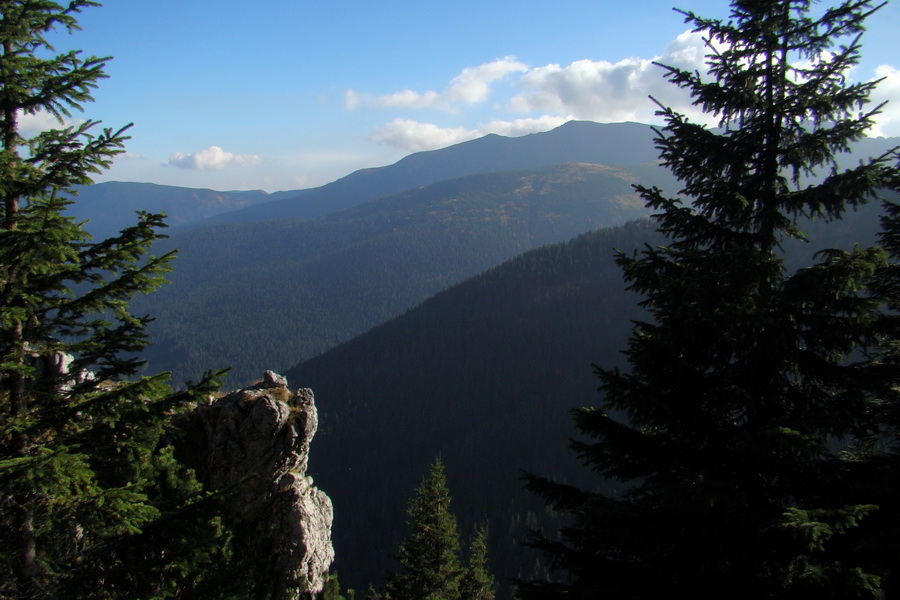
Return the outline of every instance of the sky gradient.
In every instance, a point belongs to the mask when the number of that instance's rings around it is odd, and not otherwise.
[[[108,0],[103,7],[88,9],[79,18],[83,31],[53,37],[58,51],[77,47],[87,55],[114,56],[91,104],[74,117],[98,119],[111,128],[134,122],[126,153],[99,180],[137,181],[224,190],[243,189],[287,190],[321,185],[361,168],[383,166],[413,152],[439,148],[490,133],[518,135],[547,130],[570,120],[653,122],[654,107],[648,95],[691,114],[685,95],[664,80],[653,59],[680,67],[701,68],[705,49],[668,0],[618,2],[569,0],[557,1],[388,0],[384,2],[287,0],[252,2],[233,0]],[[900,136],[900,0],[893,0],[870,19],[863,41],[863,60],[851,75],[861,81],[885,77],[874,100],[891,100],[872,135]],[[707,17],[726,17],[729,4],[722,0],[684,0],[674,5]],[[47,121],[39,115],[23,121],[26,127],[39,128]]]

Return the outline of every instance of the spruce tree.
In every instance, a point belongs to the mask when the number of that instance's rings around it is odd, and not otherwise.
[[[320,600],[354,600],[355,596],[355,590],[351,589],[346,590],[345,594],[342,592],[338,574],[334,572],[328,575],[325,581],[323,589],[317,598]]]
[[[460,545],[456,519],[449,507],[451,499],[447,485],[442,461],[438,458],[432,465],[430,474],[418,488],[407,509],[409,534],[400,544],[396,558],[403,569],[398,573],[388,573],[384,594],[370,587],[366,597],[372,600],[494,600],[494,579],[487,566],[487,526],[478,527],[468,549],[467,566],[463,567],[460,560]]]
[[[451,499],[447,485],[442,461],[438,458],[433,464],[429,475],[418,488],[407,509],[409,534],[398,546],[397,558],[402,568],[401,572],[389,574],[386,585],[386,596],[393,600],[458,600],[460,582],[463,572],[459,560],[459,540],[456,519],[450,510]]]
[[[682,13],[696,30],[705,32],[709,50],[706,74],[662,66],[667,79],[691,92],[695,104],[718,120],[718,128],[707,128],[662,105],[659,112],[665,122],[656,139],[662,161],[682,183],[681,195],[672,199],[656,188],[638,187],[668,244],[617,258],[631,289],[643,294],[649,318],[636,323],[626,351],[630,370],[597,369],[604,398],[602,407],[575,410],[576,426],[589,439],[572,443],[585,464],[619,486],[614,493],[599,494],[528,475],[528,485],[572,520],[556,540],[536,535],[532,541],[566,577],[558,582],[522,582],[517,590],[522,598],[879,598],[889,572],[859,552],[859,526],[878,513],[873,497],[847,494],[847,474],[856,471],[843,451],[872,426],[872,399],[892,376],[865,360],[881,321],[882,292],[868,285],[888,267],[886,254],[877,248],[822,252],[811,266],[791,271],[786,265],[782,242],[803,238],[802,223],[808,218],[836,221],[849,209],[878,197],[881,189],[897,186],[897,151],[842,170],[835,159],[864,135],[879,107],[866,106],[875,82],[851,84],[847,73],[858,61],[863,23],[877,8],[867,1],[851,0],[829,7],[814,7],[809,0],[735,0],[728,21]]]
[[[494,600],[495,594],[495,585],[494,578],[488,569],[487,542],[487,526],[480,526],[477,531],[469,547],[467,566],[460,584],[460,600]]]
[[[66,211],[77,186],[87,184],[121,152],[127,129],[102,129],[91,119],[66,127],[63,121],[87,102],[104,73],[106,58],[86,57],[75,51],[55,54],[47,39],[55,29],[76,30],[78,13],[97,2],[0,1],[0,194],[2,201],[0,220],[0,596],[7,598],[153,598],[198,596],[221,564],[229,562],[225,533],[191,472],[176,461],[171,445],[176,413],[216,387],[211,377],[184,392],[172,393],[164,375],[136,378],[141,363],[133,356],[147,344],[144,328],[149,318],[130,314],[128,300],[162,285],[173,255],[147,255],[163,224],[163,215],[139,213],[136,224],[110,239],[95,242]],[[39,112],[57,117],[61,127],[24,138],[19,120]]]

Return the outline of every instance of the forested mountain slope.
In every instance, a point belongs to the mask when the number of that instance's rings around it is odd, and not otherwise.
[[[591,363],[616,364],[630,328],[630,320],[638,316],[637,296],[625,292],[620,272],[613,262],[614,247],[629,251],[657,238],[646,221],[588,233],[569,242],[536,249],[430,298],[419,307],[287,372],[291,384],[314,389],[321,423],[309,469],[317,484],[331,496],[335,506],[334,536],[338,570],[345,585],[361,588],[380,579],[403,532],[405,500],[435,457],[441,454],[463,534],[468,536],[477,522],[489,521],[492,564],[501,580],[531,568],[535,557],[517,546],[541,510],[540,504],[521,489],[519,470],[579,476],[579,470],[565,443],[572,431],[569,409],[596,402]]]
[[[588,233],[566,243],[538,248],[432,297],[417,308],[287,372],[290,383],[314,389],[320,413],[320,427],[310,471],[334,501],[337,568],[345,585],[363,587],[380,579],[403,530],[405,500],[437,454],[442,456],[463,533],[486,519],[490,524],[491,555],[499,578],[539,574],[535,554],[518,547],[530,527],[547,525],[546,515],[535,499],[521,489],[519,474],[522,469],[583,485],[595,485],[578,479],[588,475],[567,448],[566,440],[575,433],[568,409],[599,403],[591,362],[608,367],[623,364],[621,356],[634,318],[640,318],[639,297],[626,291],[621,272],[613,261],[615,248],[629,253],[648,244],[664,243],[648,221]],[[827,231],[819,222],[802,226],[813,242],[787,242],[805,246],[808,257],[821,248],[873,243],[881,210],[875,203],[861,208]]]
[[[435,293],[529,249],[570,238],[588,230],[621,223],[647,214],[630,185],[637,180],[651,182],[663,172],[651,167],[635,170],[583,164],[568,164],[523,171],[488,173],[450,180],[381,199],[312,220],[285,220],[243,225],[224,225],[175,234],[155,251],[178,248],[180,253],[171,276],[172,284],[139,302],[138,312],[151,314],[157,319],[150,327],[154,345],[147,354],[150,370],[174,370],[176,381],[197,376],[204,368],[234,366],[228,385],[240,385],[266,369],[280,369],[325,351],[418,304]]]

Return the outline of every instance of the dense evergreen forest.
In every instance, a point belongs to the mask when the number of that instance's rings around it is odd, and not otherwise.
[[[578,475],[579,470],[565,443],[572,429],[567,410],[596,401],[590,362],[621,364],[619,353],[636,312],[637,297],[626,292],[613,258],[613,248],[634,249],[655,238],[647,221],[587,234],[569,242],[535,250],[439,294],[409,312],[287,372],[288,380],[315,391],[321,424],[312,453],[311,474],[335,502],[334,538],[337,551],[336,567],[345,586],[365,589],[368,583],[380,583],[403,529],[403,502],[435,456],[442,455],[462,530],[489,520],[491,565],[502,578],[534,573],[519,571],[539,558],[518,546],[543,512],[540,502],[523,491],[518,469]]]
[[[403,526],[403,501],[435,455],[442,455],[462,529],[488,519],[490,523],[490,557],[504,594],[510,594],[507,579],[543,573],[542,557],[520,546],[530,528],[557,526],[535,498],[523,490],[520,470],[552,474],[568,482],[585,481],[585,473],[564,442],[573,434],[569,410],[597,403],[596,384],[591,364],[624,366],[622,353],[634,320],[640,317],[639,296],[628,291],[614,260],[616,249],[627,253],[665,242],[649,221],[637,221],[622,226],[598,230],[566,242],[533,250],[438,294],[404,314],[286,372],[291,383],[315,390],[321,422],[310,469],[319,484],[333,496],[337,516],[335,523],[336,565],[345,586],[358,588],[381,581]],[[813,242],[798,242],[790,246],[798,267],[808,264],[815,252],[827,247],[848,247],[875,242],[881,208],[875,204],[860,208],[832,238],[820,224],[809,224]]]
[[[171,239],[157,245],[158,251],[180,250],[171,285],[135,303],[135,312],[151,314],[156,320],[149,326],[154,344],[144,354],[149,371],[172,370],[176,384],[195,377],[210,365],[234,367],[226,384],[239,387],[269,368],[279,370],[323,352],[416,305],[431,295],[540,244],[562,241],[580,233],[648,214],[630,187],[634,181],[674,190],[672,175],[655,164],[630,165],[611,168],[578,163],[513,171],[484,173],[449,180],[373,200],[313,219],[286,219],[241,224],[197,226],[188,230],[171,229]],[[571,156],[602,156],[596,145],[610,137],[620,144],[622,134],[635,134],[638,148],[644,129],[632,123],[613,137],[600,126],[601,137],[586,123],[572,123],[546,139],[553,144],[572,143]],[[409,169],[408,161],[441,173],[425,156],[393,165],[384,176],[363,172],[355,180],[377,175],[397,185]],[[850,166],[866,153],[881,154],[892,140],[862,140],[840,161]],[[471,168],[455,146],[450,157],[433,152],[459,169]],[[544,156],[531,147],[513,153],[517,162]],[[628,150],[622,159],[641,160],[644,151]],[[490,154],[475,144],[478,156]],[[560,149],[550,155],[566,155]]]
[[[647,214],[631,187],[633,180],[666,181],[659,169],[621,168],[582,164],[566,164],[527,170],[472,175],[397,194],[315,219],[213,226],[177,235],[157,245],[157,250],[179,249],[178,269],[171,274],[171,285],[135,303],[135,311],[155,315],[149,329],[155,345],[145,353],[150,370],[171,370],[176,383],[193,377],[208,364],[233,367],[228,383],[237,386],[250,381],[266,369],[282,369],[327,350],[412,307],[433,294],[533,247],[568,239],[590,229],[623,222]]]

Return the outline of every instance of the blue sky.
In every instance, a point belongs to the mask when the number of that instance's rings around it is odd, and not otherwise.
[[[692,67],[702,65],[703,50],[669,0],[594,1],[480,0],[383,0],[379,2],[302,0],[108,0],[103,7],[88,9],[79,17],[83,30],[56,40],[57,49],[78,48],[89,54],[114,57],[107,69],[110,78],[103,81],[83,115],[113,127],[134,122],[126,152],[100,180],[140,181],[224,190],[245,189],[285,190],[322,185],[359,168],[387,165],[414,151],[434,149],[490,133],[521,135],[551,128],[573,118],[606,122],[652,120],[653,108],[648,93],[687,111],[686,98],[664,81],[651,60]],[[852,75],[862,81],[886,75],[877,99],[898,98],[885,113],[874,134],[900,136],[900,43],[900,0],[894,0],[869,21],[861,62]],[[722,0],[676,0],[677,7],[715,18],[727,15],[728,3]]]

